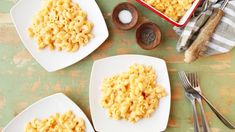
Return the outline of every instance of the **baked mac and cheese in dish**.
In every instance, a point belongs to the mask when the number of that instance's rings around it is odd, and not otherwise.
[[[177,22],[183,17],[189,8],[191,8],[192,4],[193,4],[194,0],[143,0],[143,1],[151,6],[157,10],[161,12],[173,20]]]

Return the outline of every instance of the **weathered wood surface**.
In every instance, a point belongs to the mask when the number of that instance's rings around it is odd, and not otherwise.
[[[0,0],[0,130],[16,115],[32,103],[42,98],[57,92],[63,92],[81,107],[85,111],[86,115],[90,118],[88,95],[89,80],[91,68],[94,60],[114,55],[130,53],[148,55],[158,57],[166,60],[168,67],[172,89],[172,97],[171,112],[167,130],[165,131],[193,131],[192,114],[190,103],[186,100],[176,72],[180,70],[193,71],[198,71],[200,76],[202,89],[205,94],[222,113],[229,119],[235,123],[235,60],[235,52],[233,51],[227,54],[203,58],[192,64],[185,64],[183,61],[184,55],[176,52],[175,47],[178,37],[173,31],[170,25],[143,7],[138,4],[133,0],[131,2],[137,6],[141,15],[139,23],[146,21],[152,21],[158,24],[161,28],[163,39],[160,46],[151,51],[146,51],[139,48],[135,41],[135,30],[127,31],[118,30],[111,22],[111,12],[113,7],[123,1],[119,0],[113,0],[108,2],[105,0],[96,0],[102,11],[108,26],[110,34],[109,39],[93,53],[81,61],[65,69],[52,73],[46,72],[32,57],[24,47],[16,32],[15,28],[10,18],[9,11],[12,6],[16,3],[16,0]],[[223,125],[205,104],[206,113],[211,129],[215,132],[222,132],[231,131]]]

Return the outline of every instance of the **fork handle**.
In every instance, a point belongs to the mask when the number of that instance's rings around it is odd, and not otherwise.
[[[210,100],[206,100],[208,99],[203,95],[199,93],[198,93],[206,102],[212,110],[216,115],[222,122],[223,124],[227,126],[227,127],[231,129],[235,129],[235,126],[226,119],[223,115],[219,113],[217,109],[208,101]]]
[[[196,99],[192,100],[191,101],[193,109],[193,113],[194,123],[194,132],[200,132],[200,129],[198,119],[196,107],[195,100]]]
[[[201,98],[197,98],[198,103],[200,108],[201,115],[203,128],[203,132],[210,132],[209,126],[205,115],[204,109],[202,103]]]

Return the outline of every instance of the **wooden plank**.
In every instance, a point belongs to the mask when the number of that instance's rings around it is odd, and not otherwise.
[[[82,108],[90,119],[89,100],[88,94],[89,92],[89,81],[92,65],[95,60],[115,55],[124,54],[139,54],[148,55],[161,58],[166,60],[169,72],[172,96],[171,111],[167,131],[171,132],[180,131],[193,131],[192,112],[190,104],[186,99],[184,95],[184,91],[180,83],[177,72],[181,70],[192,71],[198,71],[200,78],[200,82],[203,92],[210,101],[227,117],[233,122],[235,121],[234,104],[235,98],[234,94],[235,84],[235,64],[234,59],[235,55],[234,51],[226,54],[202,58],[196,62],[191,64],[186,64],[183,62],[184,56],[176,51],[175,47],[178,37],[174,32],[171,26],[154,14],[138,4],[133,0],[127,0],[134,4],[141,13],[139,25],[143,22],[150,21],[157,23],[161,29],[163,38],[160,46],[153,50],[149,51],[143,50],[137,46],[135,38],[135,29],[128,31],[123,31],[116,28],[112,23],[111,16],[112,8],[121,1],[96,0],[103,13],[109,29],[110,35],[109,39],[102,44],[97,50],[80,62],[73,65],[65,69],[51,73],[46,72],[33,58],[28,51],[24,48],[12,22],[9,13],[0,12],[0,131],[12,118],[34,102],[42,98],[55,93],[60,92],[66,93],[77,105]],[[204,104],[210,126],[213,131],[229,132],[229,130],[221,123],[209,108]],[[4,0],[3,3],[13,3],[17,0]],[[1,4],[0,8],[4,8]]]
[[[12,21],[9,13],[1,13],[0,11],[0,25],[3,24],[12,23]]]
[[[9,24],[3,23],[5,24],[0,24],[0,45],[3,44],[13,45],[20,44],[21,42],[20,37],[19,39],[18,33],[17,33],[15,28],[13,24]]]

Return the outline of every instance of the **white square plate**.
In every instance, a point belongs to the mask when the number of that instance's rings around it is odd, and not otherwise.
[[[70,110],[72,110],[74,114],[78,117],[80,117],[84,120],[86,128],[86,132],[94,132],[94,130],[88,119],[81,109],[72,101],[66,96],[64,94],[60,93],[59,93],[47,97],[38,101],[27,108],[22,112],[15,117],[3,130],[3,132],[24,132],[25,126],[28,122],[35,118],[41,119],[48,118],[49,116],[54,114],[58,112],[59,113],[64,113]]]
[[[94,62],[91,74],[89,94],[89,100],[91,112],[92,120],[96,131],[105,132],[156,132],[163,131],[166,129],[168,121],[170,110],[170,103],[171,93],[169,79],[166,64],[164,60],[152,57],[139,55],[122,55],[118,56],[110,57],[104,59],[98,60]],[[148,65],[152,66],[155,70],[158,77],[156,81],[164,87],[167,93],[167,96],[161,99],[159,104],[159,108],[152,114],[150,118],[145,118],[141,120],[134,124],[127,122],[129,121],[121,120],[117,121],[109,118],[106,110],[100,106],[101,94],[101,85],[104,78],[112,76],[123,72],[128,70],[128,67],[133,64],[141,64]]]
[[[87,12],[89,21],[93,22],[94,26],[92,33],[94,34],[94,38],[85,46],[80,48],[80,50],[74,53],[68,53],[65,51],[60,52],[58,51],[49,51],[49,48],[43,50],[39,50],[37,45],[35,41],[33,39],[29,38],[27,33],[27,29],[32,23],[32,19],[35,14],[41,9],[43,4],[43,0],[21,0],[11,9],[10,13],[17,30],[18,33],[24,45],[27,49],[38,62],[38,63],[48,71],[50,72],[58,70],[64,68],[73,64],[81,60],[87,56],[100,46],[107,38],[109,34],[108,31],[105,21],[99,8],[95,1],[96,0],[73,0],[73,2],[78,3],[82,9],[83,10]]]

